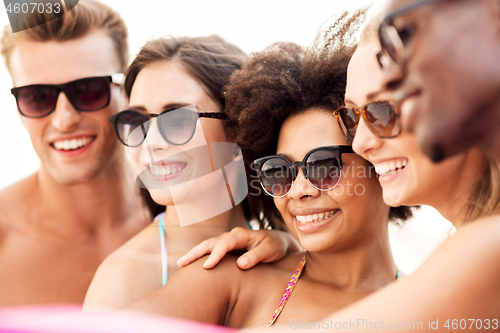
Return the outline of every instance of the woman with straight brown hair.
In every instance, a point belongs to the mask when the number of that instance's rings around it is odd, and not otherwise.
[[[120,141],[126,146],[139,185],[147,189],[154,201],[167,207],[165,213],[156,217],[154,222],[108,257],[98,269],[85,299],[84,309],[93,311],[114,309],[128,304],[145,296],[159,288],[178,270],[177,260],[196,244],[207,238],[216,236],[237,226],[249,228],[251,219],[257,220],[245,199],[246,181],[243,170],[229,171],[227,162],[237,166],[241,155],[236,145],[232,144],[225,128],[225,106],[221,88],[229,82],[230,75],[241,66],[245,54],[236,46],[215,35],[204,37],[161,38],[147,42],[126,71],[125,89],[130,101],[128,109],[110,118]],[[222,155],[225,162],[218,166]]]

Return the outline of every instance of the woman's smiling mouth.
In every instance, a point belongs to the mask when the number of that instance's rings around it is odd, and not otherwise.
[[[148,169],[151,175],[152,179],[159,180],[169,180],[177,177],[184,171],[188,164],[184,162],[168,162],[162,160],[148,165],[147,169]]]
[[[334,215],[338,210],[334,210],[323,212],[307,215],[299,215],[295,216],[297,221],[301,224],[305,224],[313,222],[317,222],[325,220]]]

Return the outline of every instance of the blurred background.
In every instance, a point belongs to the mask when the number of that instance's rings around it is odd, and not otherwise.
[[[221,0],[185,0],[181,1],[167,0],[103,0],[121,14],[129,29],[130,59],[132,59],[146,41],[153,37],[171,34],[179,36],[186,35],[196,36],[201,35],[218,34],[242,48],[246,53],[257,51],[276,41],[292,41],[304,46],[310,45],[321,27],[336,15],[345,10],[353,10],[377,1],[357,0],[267,0],[239,1]],[[14,98],[10,93],[13,84],[2,60],[0,67],[0,102],[3,128],[0,132],[0,190],[36,171],[39,167],[40,163],[32,147],[28,133],[20,122]],[[452,231],[452,226],[433,209],[425,206],[415,213],[416,217],[401,227],[394,225],[390,225],[390,237],[396,262],[401,270],[406,273],[412,273],[428,256]],[[4,6],[0,11],[0,27],[9,23],[7,13]],[[30,209],[30,203],[26,202],[18,209]]]

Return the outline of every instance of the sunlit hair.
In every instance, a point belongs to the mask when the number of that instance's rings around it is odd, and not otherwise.
[[[251,166],[253,160],[260,157],[275,154],[281,126],[288,117],[313,109],[322,110],[331,114],[344,103],[348,63],[355,49],[355,35],[363,20],[366,9],[341,15],[333,25],[318,35],[313,46],[307,49],[293,43],[278,42],[259,52],[254,53],[245,59],[242,69],[234,73],[226,90],[226,109],[229,117],[227,124],[229,134],[236,138],[236,143],[241,147],[247,170],[249,181],[256,180],[256,172]],[[258,206],[261,219],[266,218],[273,227],[284,228],[284,222],[272,199],[262,193],[258,196],[250,196],[249,200],[255,201],[254,206]],[[391,208],[390,218],[404,220],[412,216],[411,209],[407,207]]]
[[[378,39],[378,29],[383,19],[385,5],[386,6],[388,1],[382,0],[370,5],[367,9],[366,19],[362,27],[361,32],[359,39],[359,42],[362,43],[366,41],[370,41]]]
[[[32,14],[24,14],[18,18],[23,20],[23,27],[33,27],[13,34],[10,25],[5,26],[0,42],[1,48],[1,53],[4,58],[8,70],[12,72],[10,65],[12,52],[20,42],[25,41],[45,42],[50,41],[63,42],[81,38],[93,32],[102,31],[111,39],[116,53],[119,68],[116,69],[122,73],[127,64],[128,55],[127,32],[126,26],[120,15],[110,7],[100,2],[93,0],[84,0],[79,2],[74,8],[63,15],[46,23],[38,25],[36,24],[44,22],[51,16],[45,12],[41,14],[36,11]]]
[[[465,224],[482,218],[500,214],[500,161],[491,155],[490,154],[486,154],[481,170],[481,174],[482,176],[476,185],[469,199],[463,215],[462,224]]]

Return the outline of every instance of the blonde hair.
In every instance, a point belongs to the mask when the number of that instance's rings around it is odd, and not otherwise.
[[[500,161],[490,154],[485,152],[485,158],[482,167],[482,177],[476,185],[465,208],[463,218],[461,222],[464,224],[486,217],[500,214]]]
[[[367,9],[367,18],[364,23],[362,28],[359,40],[360,43],[374,40],[378,38],[378,29],[382,21],[383,17],[382,15],[384,6],[386,1],[381,1],[371,5]]]
[[[127,36],[128,35],[125,23],[119,14],[108,6],[95,0],[81,0],[74,8],[57,18],[49,21],[51,17],[45,13],[40,14],[36,10],[34,14],[18,16],[19,21],[15,23],[25,30],[14,33],[9,25],[5,26],[0,42],[1,49],[1,53],[4,58],[7,69],[11,72],[10,63],[12,52],[19,43],[26,40],[40,42],[53,41],[62,42],[77,39],[86,35],[92,32],[101,30],[105,32],[112,40],[119,64],[119,70],[123,72],[127,64],[128,54]],[[39,24],[46,21],[47,23]]]

